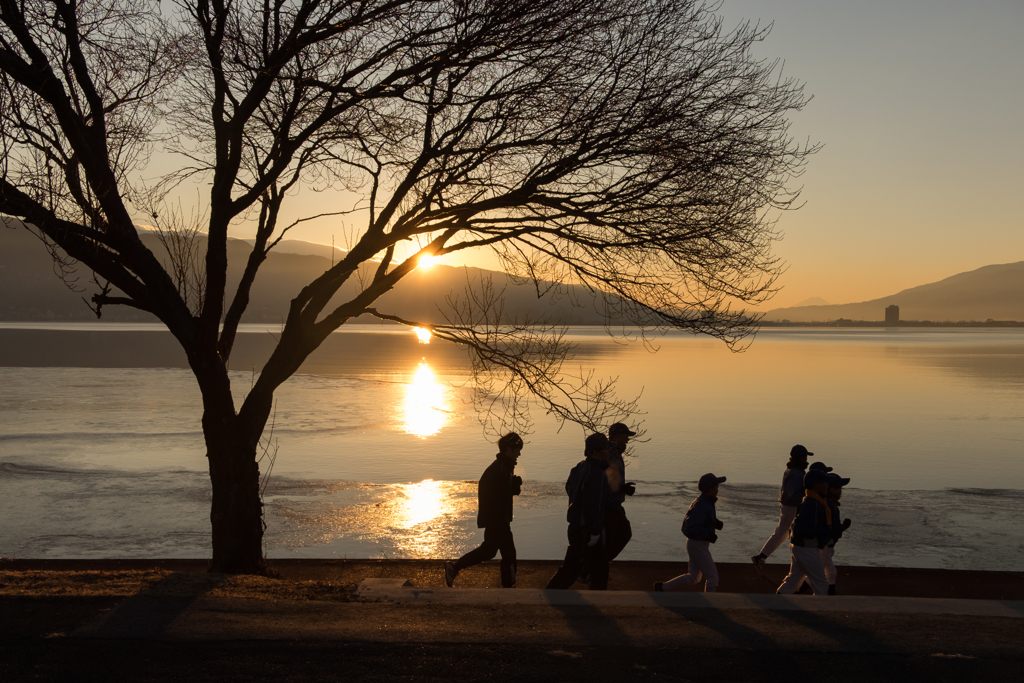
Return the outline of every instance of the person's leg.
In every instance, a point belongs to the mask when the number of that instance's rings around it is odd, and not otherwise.
[[[594,546],[585,546],[586,564],[589,574],[589,584],[591,590],[606,590],[608,581],[609,571],[604,539],[602,537]]]
[[[688,539],[686,544],[688,556],[688,573],[676,577],[662,584],[662,591],[676,591],[681,590],[686,586],[699,582],[702,577],[702,572],[700,567],[696,558],[697,547],[703,543],[701,542]]]
[[[631,526],[623,508],[619,504],[609,508],[606,514],[605,534],[606,538],[606,554],[609,561],[614,560],[621,552],[631,539],[632,535]]]
[[[589,540],[589,534],[584,530],[569,524],[567,535],[569,539],[565,557],[561,566],[545,588],[552,589],[566,589],[573,585],[583,565],[585,549]]]
[[[691,563],[695,564],[698,571],[698,575],[702,574],[706,580],[705,589],[706,592],[716,592],[719,578],[718,572],[710,551],[710,543],[701,541],[696,541],[688,540],[687,544],[687,548]],[[691,552],[691,543],[694,546]]]
[[[833,561],[834,547],[826,546],[820,552],[824,572],[828,585],[834,586],[837,578],[837,570]]]
[[[498,554],[499,547],[494,538],[490,528],[485,528],[484,533],[484,541],[480,546],[461,557],[454,564],[456,571],[460,571],[464,569],[494,558]]]
[[[501,576],[502,586],[506,588],[514,588],[516,583],[517,565],[517,557],[513,534],[510,527],[503,527],[500,531],[499,537],[496,539],[501,555]]]
[[[768,558],[788,537],[790,529],[795,518],[797,507],[784,505],[780,504],[780,517],[776,528],[762,548],[758,556],[764,559]]]
[[[816,596],[827,595],[828,591],[828,582],[822,565],[820,551],[816,548],[795,548],[801,553],[800,561],[806,575],[806,579]]]
[[[793,594],[799,587],[806,575],[797,551],[801,549],[791,545],[791,566],[789,572],[780,586],[777,590],[777,594]]]

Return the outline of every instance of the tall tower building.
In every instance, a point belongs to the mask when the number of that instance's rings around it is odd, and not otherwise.
[[[896,305],[891,305],[885,308],[885,325],[898,325],[900,319],[899,312],[899,307]]]

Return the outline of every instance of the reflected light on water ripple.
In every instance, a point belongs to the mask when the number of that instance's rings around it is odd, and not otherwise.
[[[426,362],[421,361],[410,383],[406,385],[402,408],[403,416],[403,427],[405,432],[422,438],[436,434],[452,421],[452,412],[449,405],[447,388],[437,381],[433,372]]]

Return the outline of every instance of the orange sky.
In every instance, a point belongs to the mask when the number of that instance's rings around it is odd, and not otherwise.
[[[835,303],[869,300],[985,265],[1024,260],[1024,220],[1019,198],[1024,195],[1024,88],[1020,87],[1024,55],[1024,3],[1019,0],[979,0],[970,4],[951,0],[860,0],[854,3],[828,0],[725,0],[722,11],[729,26],[744,18],[776,24],[757,56],[785,60],[784,73],[804,81],[814,100],[794,118],[793,135],[825,144],[802,179],[805,207],[782,216],[778,226],[786,235],[775,252],[789,264],[781,292],[766,308],[792,305],[812,296]],[[290,236],[316,242],[343,244],[341,220],[335,219],[297,228]],[[309,193],[299,202],[307,212],[311,204],[334,199]],[[474,258],[472,265],[497,267],[485,253]]]

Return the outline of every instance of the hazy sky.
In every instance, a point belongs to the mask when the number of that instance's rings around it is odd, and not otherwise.
[[[725,0],[721,11],[731,25],[744,18],[774,24],[772,34],[758,49],[758,56],[785,60],[785,73],[803,81],[814,100],[792,120],[794,136],[824,144],[802,177],[804,208],[782,215],[779,225],[786,237],[775,250],[789,265],[781,292],[767,308],[792,305],[815,295],[835,304],[866,300],[986,265],[1024,260],[1024,220],[1021,209],[1024,179],[1024,0],[898,0],[857,0]],[[292,237],[320,242],[342,241],[337,222],[294,230]]]

